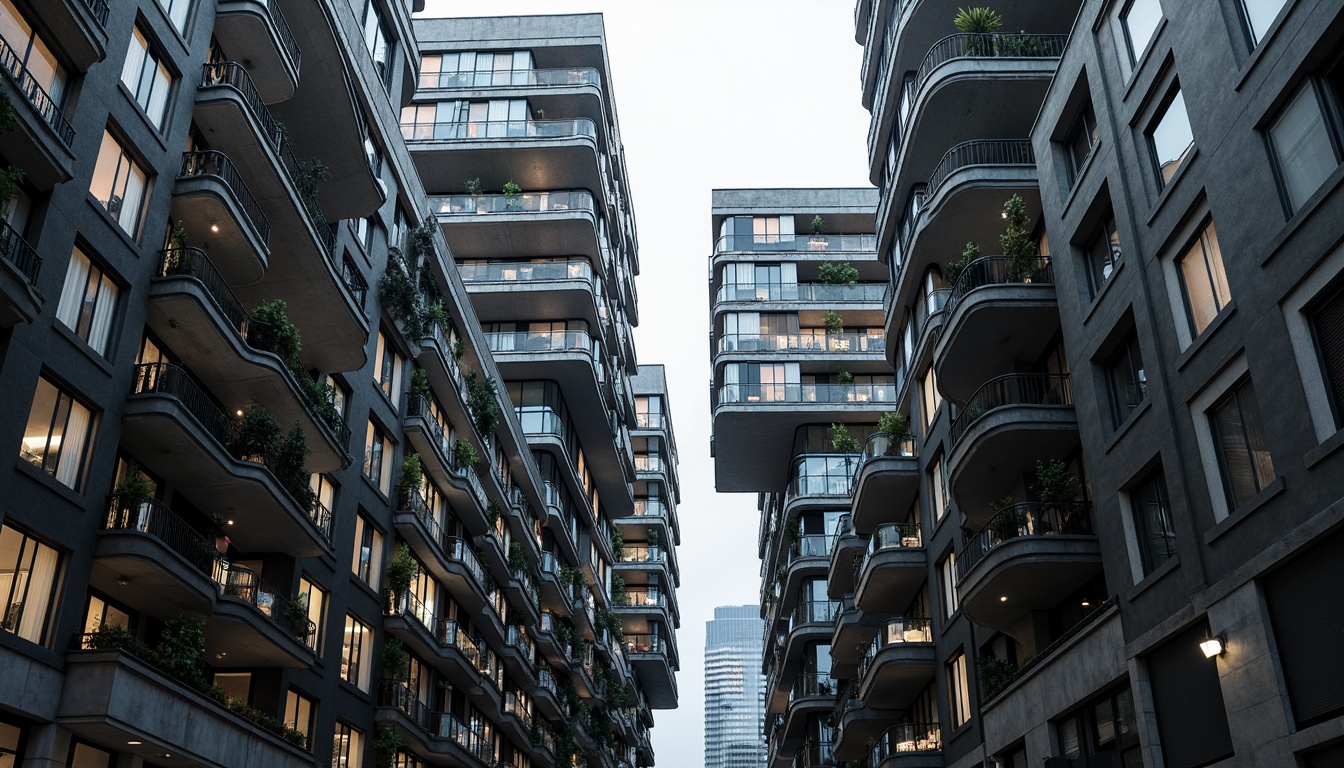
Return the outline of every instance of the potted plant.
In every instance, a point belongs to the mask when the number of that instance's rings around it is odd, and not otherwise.
[[[824,324],[828,334],[840,334],[843,329],[843,317],[838,313],[834,311],[828,311],[824,318]]]
[[[819,266],[818,277],[821,282],[830,285],[851,285],[856,283],[859,275],[859,270],[849,262],[825,262]]]
[[[413,581],[419,573],[419,567],[411,553],[407,544],[402,542],[388,562],[387,569],[388,586],[399,601],[405,595]]]
[[[906,415],[898,411],[891,411],[880,415],[878,423],[878,430],[895,436],[901,436],[909,433],[909,420]]]
[[[401,487],[408,490],[420,488],[423,480],[423,472],[422,461],[418,454],[409,454],[404,458],[400,478]]]
[[[509,543],[508,560],[508,566],[511,572],[518,573],[524,570],[527,565],[523,547],[519,541],[513,541]]]
[[[837,382],[841,385],[846,385],[844,386],[852,385],[854,381],[854,375],[842,367],[837,374]]]
[[[308,628],[308,595],[304,593],[297,593],[288,601],[285,611],[285,619],[293,634],[297,637],[302,637],[306,643]]]
[[[1036,490],[1041,503],[1042,512],[1056,512],[1061,519],[1061,527],[1067,523],[1067,518],[1080,497],[1082,489],[1077,476],[1070,472],[1067,465],[1058,459],[1051,459],[1047,461],[1036,461]]]
[[[809,250],[825,250],[828,245],[828,239],[824,236],[825,222],[822,216],[818,214],[812,219],[810,227],[812,235],[809,241]]]
[[[521,206],[522,202],[521,198],[522,192],[522,188],[512,180],[504,184],[503,189],[503,193],[505,198],[506,208],[511,211],[518,210]]]
[[[213,550],[202,553],[213,559],[213,553],[226,554],[228,547],[231,542],[225,531],[226,519],[218,513],[213,513],[210,517],[208,527],[205,538],[213,543]]]
[[[1001,247],[1005,256],[1009,258],[1007,274],[1008,282],[1029,282],[1034,268],[1037,247],[1027,228],[1029,222],[1024,201],[1015,194],[1004,203],[1003,214],[1008,223],[1005,233],[1000,236]]]
[[[153,485],[142,472],[139,465],[134,462],[128,462],[125,468],[123,478],[115,487],[113,493],[117,511],[123,514],[130,514],[134,516],[137,529],[147,521],[140,518],[144,514],[141,510],[142,505],[151,498],[154,491]]]
[[[465,471],[474,466],[479,462],[479,456],[473,445],[465,439],[458,438],[454,444],[453,451],[454,459],[458,469]]]
[[[971,7],[967,9],[959,9],[953,20],[953,24],[958,31],[969,36],[966,42],[966,56],[991,56],[994,52],[994,39],[990,36],[1003,26],[1003,18],[989,7]]]
[[[948,286],[953,286],[963,271],[969,264],[980,256],[980,247],[973,242],[967,242],[959,260],[947,263],[944,278]]]
[[[278,421],[268,412],[255,403],[251,403],[241,418],[234,436],[233,453],[241,459],[255,463],[266,463],[279,445],[281,428]]]
[[[610,540],[612,549],[617,561],[621,561],[624,544],[623,535],[619,528],[612,527],[610,534]]]

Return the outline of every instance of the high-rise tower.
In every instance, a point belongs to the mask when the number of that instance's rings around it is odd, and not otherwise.
[[[704,682],[704,701],[705,768],[764,768],[766,748],[762,738],[764,714],[765,683],[761,668],[761,637],[764,626],[758,605],[715,607],[713,619],[706,623]]]

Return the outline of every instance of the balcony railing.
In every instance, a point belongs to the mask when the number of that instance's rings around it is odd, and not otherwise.
[[[909,433],[896,434],[885,432],[878,432],[869,435],[859,458],[860,468],[865,463],[871,460],[883,457],[913,458],[917,457],[915,437]]]
[[[26,277],[30,285],[35,285],[42,265],[42,259],[33,247],[26,242],[11,226],[7,221],[0,217],[0,257],[9,262],[21,273]]]
[[[877,303],[882,301],[886,287],[886,283],[861,283],[836,285],[820,283],[731,283],[721,286],[717,291],[716,302],[740,302],[785,301],[840,303]]]
[[[950,428],[951,442],[954,446],[974,422],[993,409],[1009,406],[1073,406],[1070,378],[1067,374],[1036,374],[1024,373],[1000,376],[987,382],[971,397]]]
[[[859,676],[863,677],[879,653],[891,646],[913,643],[932,643],[933,639],[930,620],[923,617],[901,617],[886,621],[879,629],[860,663]]]
[[[940,726],[936,723],[902,723],[893,726],[883,733],[871,747],[869,755],[869,765],[875,768],[890,757],[902,754],[926,752],[937,752],[942,750]]]
[[[464,282],[473,283],[483,283],[500,282],[505,283],[574,280],[581,280],[592,284],[595,280],[592,265],[583,260],[528,262],[526,261],[476,261],[459,263],[458,268]]]
[[[887,523],[876,527],[871,537],[861,567],[866,567],[868,560],[877,553],[892,549],[922,547],[922,536],[919,525],[915,523]]]
[[[837,234],[809,235],[804,233],[791,235],[726,235],[719,238],[715,246],[715,253],[738,252],[876,252],[877,238],[875,234]]]
[[[664,591],[656,588],[642,588],[628,587],[624,597],[613,599],[613,604],[617,606],[632,607],[668,607],[670,603],[668,594]]]
[[[457,537],[447,537],[444,541],[444,548],[449,557],[460,562],[469,572],[479,587],[484,590],[487,583],[484,570],[476,556],[471,545],[467,540]]]
[[[151,536],[185,559],[203,574],[213,579],[217,569],[216,562],[222,558],[215,545],[170,510],[168,506],[155,499],[147,499],[139,503],[129,505],[114,497],[109,500],[108,510],[103,522],[103,529],[111,531],[134,531]]]
[[[930,177],[925,192],[931,198],[950,175],[963,168],[979,165],[1017,165],[1035,168],[1034,152],[1030,140],[974,140],[963,142],[949,149],[940,160]]]
[[[563,190],[531,193],[520,193],[516,195],[492,194],[435,196],[430,198],[430,209],[439,215],[476,215],[536,213],[569,213],[573,211],[595,212],[594,198],[587,190]]]
[[[18,54],[4,38],[0,36],[0,66],[9,77],[14,90],[21,94],[28,103],[67,148],[71,147],[74,139],[74,131],[65,118],[60,108],[26,67]]]
[[[625,633],[624,638],[627,652],[634,654],[649,653],[654,653],[669,657],[671,656],[669,643],[666,639],[654,634],[637,634]]]
[[[459,122],[401,123],[401,133],[407,141],[475,141],[498,139],[596,137],[596,126],[589,117],[559,120],[525,120]]]
[[[819,332],[792,334],[726,334],[719,337],[718,352],[781,352],[804,353],[836,353],[847,354],[884,352],[886,344],[885,336],[881,334]]]
[[[790,631],[805,625],[814,624],[832,625],[840,609],[840,601],[820,600],[800,601],[795,607],[790,618]]]
[[[1010,34],[957,34],[946,37],[934,44],[926,55],[915,76],[907,81],[906,102],[913,103],[914,97],[937,68],[950,61],[963,58],[1060,58],[1068,39],[1067,35]]]
[[[594,343],[588,332],[580,330],[568,330],[566,331],[547,331],[493,332],[484,334],[489,350],[496,353],[513,352],[579,351],[592,352]]]
[[[837,684],[828,673],[804,673],[797,678],[791,687],[789,697],[790,704],[799,698],[822,696],[835,696],[837,692]]]
[[[659,498],[634,498],[633,514],[637,516],[643,516],[648,515],[652,516],[665,517],[668,510],[667,506],[663,500]]]
[[[667,561],[667,554],[659,545],[628,545],[622,547],[618,554],[618,562],[627,563],[661,563]]]
[[[195,247],[161,249],[157,278],[188,276],[199,281],[214,301],[217,308],[231,327],[246,340],[251,318],[227,283],[214,267],[205,251]]]
[[[105,27],[110,8],[106,0],[83,0],[83,3],[88,9],[100,26]]]
[[[538,86],[600,85],[600,75],[596,69],[589,67],[575,67],[577,68],[501,70],[477,71],[421,72],[420,88],[478,88],[501,87]]]
[[[796,459],[786,491],[786,503],[799,496],[849,496],[851,480],[856,469],[860,464],[860,456],[855,454],[804,454]]]
[[[974,260],[965,266],[951,288],[944,309],[951,316],[962,299],[970,292],[989,285],[1034,284],[1054,284],[1052,263],[1049,257],[1034,257],[1027,259],[1016,259],[1005,256],[988,256]]]
[[[829,534],[805,534],[790,542],[789,557],[790,563],[804,558],[829,558],[837,537]]]
[[[270,226],[263,213],[259,204],[242,179],[237,170],[227,156],[215,150],[184,153],[180,176],[182,178],[211,176],[217,178],[231,190],[240,207],[262,243],[269,243]]]
[[[939,288],[928,292],[921,301],[917,301],[913,310],[914,318],[914,330],[916,334],[922,335],[931,324],[931,320],[945,313],[945,309],[951,290],[950,288]],[[909,350],[912,355],[914,350]]]
[[[1010,505],[998,511],[983,529],[969,538],[956,559],[958,582],[995,547],[1013,539],[1059,535],[1089,536],[1094,534],[1090,514],[1090,504],[1086,502],[1047,504],[1039,502],[1023,502]]]
[[[742,403],[782,404],[791,403],[855,404],[895,402],[896,386],[893,382],[866,384],[725,384],[719,388],[719,404]]]
[[[307,612],[295,605],[248,568],[220,560],[220,564],[223,568],[223,576],[220,582],[224,595],[236,598],[253,605],[283,631],[308,648],[312,648],[312,639],[316,632],[316,624],[307,617]]]

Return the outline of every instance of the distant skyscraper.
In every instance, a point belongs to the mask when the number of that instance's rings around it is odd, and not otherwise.
[[[705,669],[705,768],[763,768],[766,753],[762,735],[765,687],[762,673],[761,640],[764,625],[758,605],[716,606],[713,620],[706,622]]]

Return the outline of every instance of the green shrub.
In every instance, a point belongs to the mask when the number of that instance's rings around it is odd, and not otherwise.
[[[821,282],[827,284],[836,285],[855,284],[859,276],[859,270],[848,262],[825,262],[820,265],[818,275]]]
[[[276,299],[252,309],[248,335],[248,341],[253,347],[276,354],[287,365],[295,365],[302,347],[300,334],[296,326],[288,320],[286,312],[288,306],[284,300]]]
[[[885,412],[879,417],[878,426],[878,431],[889,433],[893,435],[901,435],[908,434],[910,426],[908,417],[904,414],[897,411]]]
[[[840,423],[832,423],[831,428],[832,434],[831,439],[832,447],[836,452],[845,453],[853,453],[858,452],[860,445],[859,441],[854,437],[850,433],[845,425]]]
[[[407,544],[403,542],[399,545],[387,566],[387,575],[389,587],[398,598],[404,595],[419,572],[418,564],[412,555]]]

